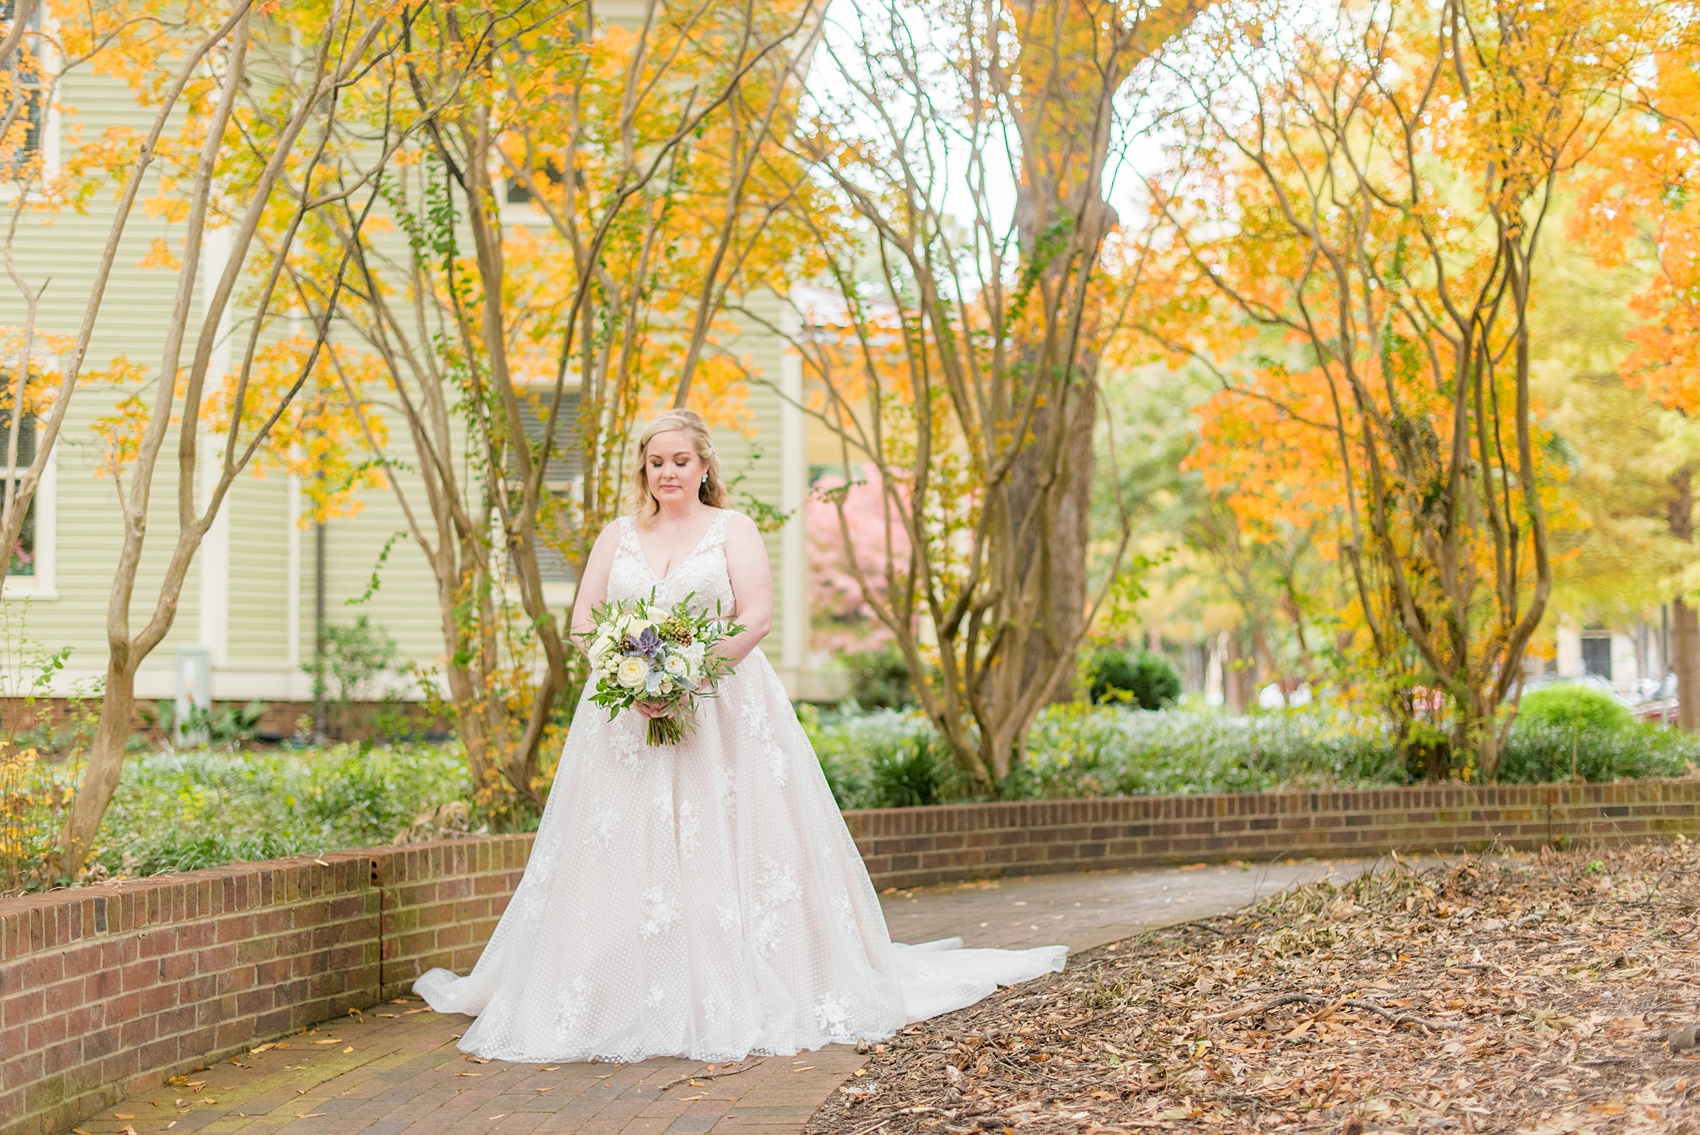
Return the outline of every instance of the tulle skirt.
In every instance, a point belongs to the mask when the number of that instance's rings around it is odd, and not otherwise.
[[[642,717],[628,712],[610,723],[605,711],[581,699],[523,880],[470,976],[431,969],[413,985],[434,1009],[476,1016],[459,1047],[484,1057],[520,1062],[591,1060],[635,1061],[663,1054],[718,1062],[889,1036],[904,1024],[968,1005],[997,988],[1062,968],[1067,950],[1060,946],[1017,951],[962,949],[959,938],[914,947],[891,944],[875,891],[782,685],[759,650],[722,681],[718,696],[701,702],[695,730],[676,747],[648,747]]]

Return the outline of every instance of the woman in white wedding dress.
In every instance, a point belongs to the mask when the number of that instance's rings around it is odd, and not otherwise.
[[[636,515],[607,526],[593,547],[572,616],[575,634],[587,630],[596,604],[655,595],[668,606],[681,600],[731,611],[746,630],[717,648],[735,666],[712,697],[699,701],[696,728],[676,747],[647,747],[644,716],[629,712],[612,721],[585,697],[579,704],[523,879],[479,961],[466,978],[434,968],[413,985],[435,1010],[476,1015],[459,1047],[485,1057],[520,1062],[599,1060],[632,1062],[660,1054],[721,1061],[887,1037],[907,1023],[971,1004],[997,988],[1062,968],[1067,950],[1060,946],[1018,951],[962,949],[960,939],[909,947],[891,943],[877,896],[783,687],[758,647],[772,620],[772,584],[764,545],[753,521],[724,507],[726,495],[707,430],[696,414],[674,410],[651,421],[640,438],[633,482]]]

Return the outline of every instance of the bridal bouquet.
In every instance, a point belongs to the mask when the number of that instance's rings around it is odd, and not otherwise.
[[[714,686],[730,668],[726,660],[709,651],[716,644],[741,632],[743,628],[719,615],[694,612],[689,607],[690,596],[669,610],[663,610],[652,595],[646,599],[605,603],[593,610],[594,628],[589,634],[588,654],[596,684],[591,700],[597,705],[610,710],[610,718],[640,702],[666,702],[669,712],[648,720],[647,741],[652,746],[675,744],[684,738],[694,722],[694,704],[697,697],[712,696]]]

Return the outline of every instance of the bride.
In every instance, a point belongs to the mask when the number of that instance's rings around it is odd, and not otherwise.
[[[519,1062],[602,1060],[632,1062],[663,1054],[715,1062],[888,1037],[904,1024],[974,1003],[997,987],[1063,968],[1062,946],[1016,951],[962,949],[959,938],[912,947],[891,943],[874,889],[780,681],[757,646],[772,624],[772,584],[764,544],[752,520],[725,507],[726,491],[706,427],[694,412],[674,411],[659,415],[642,431],[633,479],[634,513],[606,527],[591,550],[573,612],[573,632],[585,633],[598,603],[647,597],[730,609],[745,630],[717,647],[734,668],[699,706],[695,728],[675,747],[647,747],[644,716],[627,712],[613,721],[586,696],[580,701],[523,879],[470,976],[432,969],[413,985],[434,1009],[477,1016],[459,1046],[484,1057]]]

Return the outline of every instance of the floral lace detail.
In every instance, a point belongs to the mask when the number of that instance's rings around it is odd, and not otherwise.
[[[580,1028],[589,1004],[589,984],[583,975],[579,975],[559,988],[556,1001],[556,1023],[558,1036],[567,1037]]]
[[[769,716],[765,711],[766,691],[751,688],[740,708],[747,736],[754,741],[767,760],[769,772],[777,786],[784,787],[787,783],[789,771],[789,758],[785,751],[775,741],[773,729]]]
[[[621,818],[618,812],[604,804],[600,796],[593,801],[593,814],[586,836],[587,841],[597,850],[606,850],[613,847]]]
[[[646,920],[639,927],[639,934],[646,938],[656,937],[673,927],[679,920],[681,913],[677,901],[668,896],[662,887],[651,887],[644,894]]]
[[[815,1001],[814,1014],[817,1025],[825,1032],[836,1040],[848,1039],[847,1035],[850,1017],[850,1004],[844,997],[834,994],[820,994]]]
[[[682,858],[690,862],[694,857],[699,845],[701,824],[695,805],[688,801],[683,801],[678,807],[677,833],[678,845]]]

